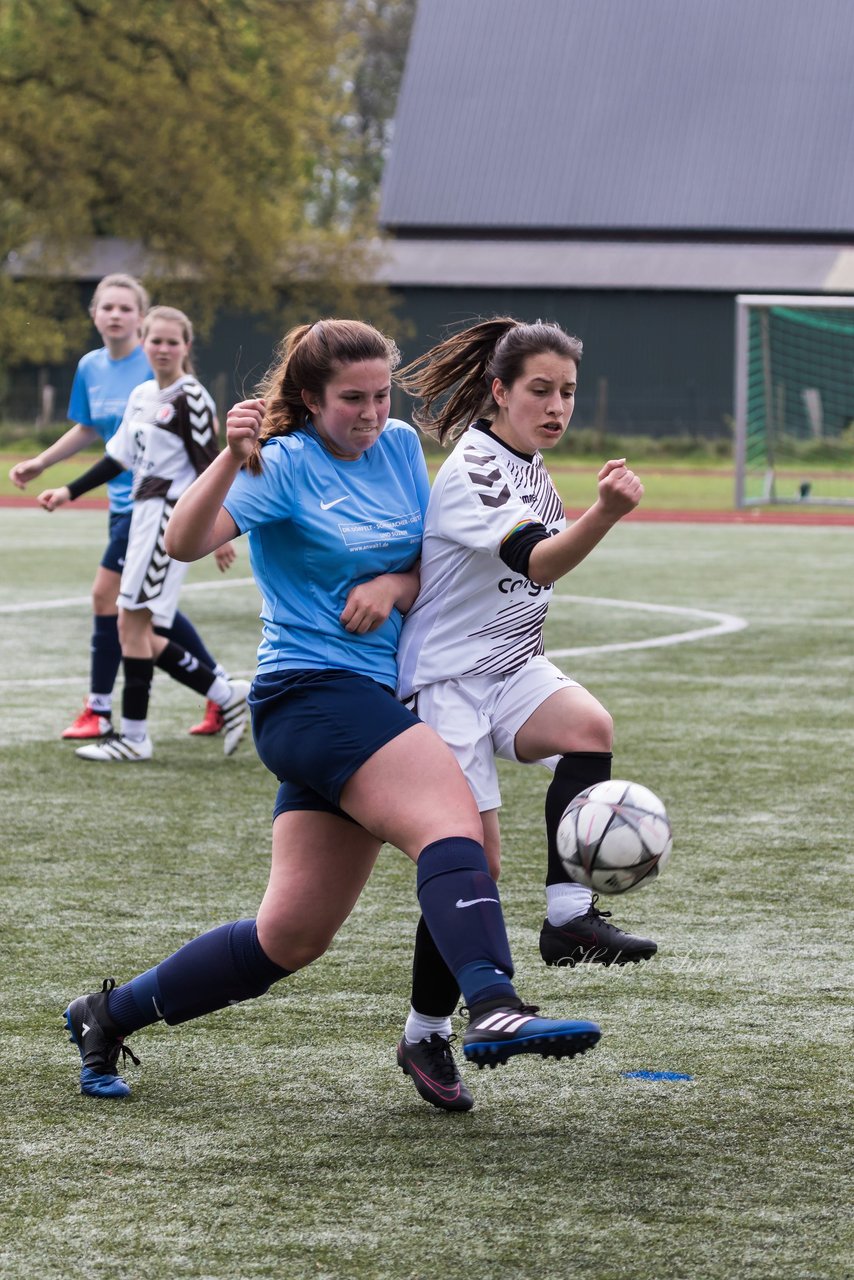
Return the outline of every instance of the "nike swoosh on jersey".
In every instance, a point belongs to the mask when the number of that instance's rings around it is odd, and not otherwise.
[[[329,502],[320,502],[320,509],[325,511],[333,507],[346,500],[346,495]]]
[[[456,907],[460,909],[468,907],[484,902],[490,902],[499,903],[498,898],[486,897],[479,898],[465,901],[461,899],[457,900]]]

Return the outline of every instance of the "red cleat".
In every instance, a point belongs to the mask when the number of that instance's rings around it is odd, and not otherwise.
[[[94,711],[87,705],[74,722],[60,735],[64,739],[97,739],[104,738],[112,732],[112,723],[110,715]]]
[[[222,710],[217,703],[208,700],[203,718],[200,723],[190,728],[189,734],[199,736],[212,736],[221,732],[224,722]]]

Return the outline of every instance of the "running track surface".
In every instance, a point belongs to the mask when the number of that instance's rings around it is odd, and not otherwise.
[[[753,507],[741,510],[655,510],[640,508],[623,519],[640,522],[762,525],[841,526],[854,527],[854,511],[825,510],[817,507],[807,508],[791,507]],[[34,498],[24,494],[18,495],[0,496],[0,508],[34,508],[38,505]],[[106,499],[90,499],[82,498],[73,503],[76,510],[107,510]],[[567,515],[574,518],[581,514],[581,509],[575,510],[567,509]]]

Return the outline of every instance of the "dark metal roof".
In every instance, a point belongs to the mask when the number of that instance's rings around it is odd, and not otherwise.
[[[380,220],[390,230],[564,231],[737,232],[843,235],[854,230],[854,2],[848,0],[540,0],[419,0],[383,187]]]

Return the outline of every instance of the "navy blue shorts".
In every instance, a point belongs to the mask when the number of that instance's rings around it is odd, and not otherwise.
[[[347,817],[339,807],[340,794],[347,781],[378,749],[420,721],[416,715],[400,703],[391,690],[368,677],[341,670],[292,670],[257,674],[249,696],[254,740],[261,761],[281,782],[274,808],[274,818],[287,810],[315,810]]]
[[[126,555],[132,515],[132,511],[122,512],[111,512],[109,514],[108,534],[109,541],[101,560],[101,566],[120,574],[123,569]]]

